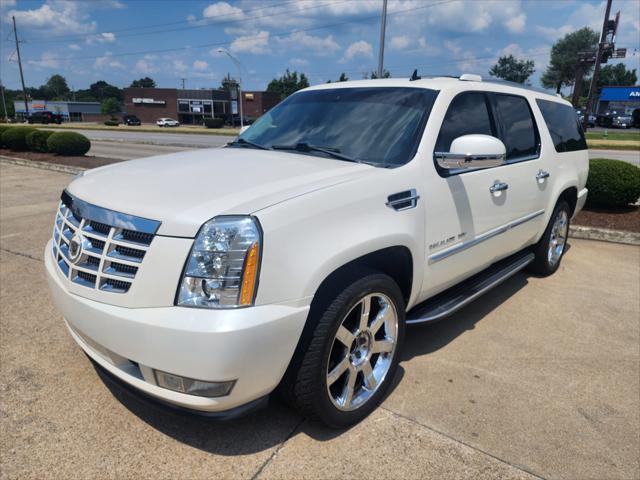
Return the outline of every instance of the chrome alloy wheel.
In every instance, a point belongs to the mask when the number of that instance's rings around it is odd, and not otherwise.
[[[353,411],[365,404],[375,393],[383,382],[392,362],[398,336],[398,316],[393,302],[383,293],[372,293],[363,297],[347,314],[342,320],[332,344],[327,367],[326,384],[330,399],[336,408],[343,411]]]
[[[550,236],[548,252],[548,261],[551,266],[555,266],[559,261],[563,253],[566,243],[568,231],[568,216],[566,210],[560,210],[554,221]]]

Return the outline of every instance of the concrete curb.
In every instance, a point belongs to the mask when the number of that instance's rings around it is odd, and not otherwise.
[[[640,233],[607,229],[575,225],[571,225],[569,233],[571,238],[605,241],[613,243],[618,243],[632,245],[640,245]]]
[[[22,166],[64,173],[75,175],[87,170],[87,168],[62,165],[39,161],[28,160],[0,155],[0,164],[6,164]]]

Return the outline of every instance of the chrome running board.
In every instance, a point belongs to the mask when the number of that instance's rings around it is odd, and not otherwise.
[[[442,319],[452,314],[512,276],[525,267],[535,259],[534,254],[528,251],[522,251],[492,265],[483,271],[414,307],[407,314],[406,324],[416,324],[434,322]]]

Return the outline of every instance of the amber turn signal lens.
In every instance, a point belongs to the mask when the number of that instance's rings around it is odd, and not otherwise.
[[[243,277],[239,305],[252,305],[255,290],[259,260],[259,246],[258,242],[254,242],[247,253]]]

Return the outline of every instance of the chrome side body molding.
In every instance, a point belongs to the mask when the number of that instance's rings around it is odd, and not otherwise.
[[[461,252],[491,238],[504,233],[511,229],[516,227],[541,215],[546,211],[542,209],[515,220],[497,228],[479,235],[469,241],[455,245],[440,251],[429,256],[428,259],[429,264],[437,262],[457,253]]]

